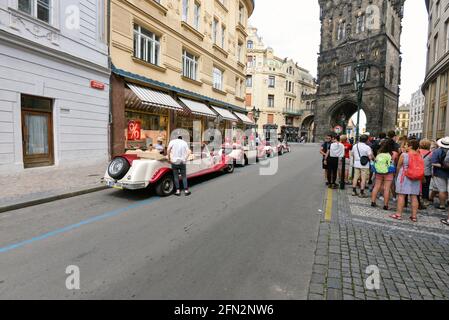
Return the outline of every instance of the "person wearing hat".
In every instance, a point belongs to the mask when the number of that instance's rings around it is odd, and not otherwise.
[[[163,144],[163,138],[159,137],[157,139],[157,144],[153,147],[157,150],[162,154],[164,154],[165,148]]]
[[[441,139],[437,141],[438,149],[433,152],[432,157],[432,162],[433,172],[432,179],[433,191],[438,192],[439,198],[439,207],[442,211],[446,209],[446,204],[448,196],[449,176],[449,170],[443,167],[444,160],[449,149],[449,136]]]

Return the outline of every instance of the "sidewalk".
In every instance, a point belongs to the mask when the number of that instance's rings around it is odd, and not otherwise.
[[[395,206],[388,212],[370,206],[370,200],[351,196],[351,191],[349,187],[346,191],[340,190],[333,191],[332,212],[331,221],[321,221],[314,266],[309,291],[309,299],[314,300],[352,300],[356,299],[365,300],[377,299],[386,300],[449,300],[449,229],[440,223],[440,219],[446,217],[448,213],[431,208],[419,213],[419,222],[415,224],[408,220],[411,211],[404,212],[404,221],[391,220],[388,215],[394,213]],[[380,290],[368,290],[365,283],[369,275],[365,272],[368,266],[377,266],[380,272]]]
[[[81,194],[100,190],[104,188],[101,181],[108,163],[97,163],[99,164],[89,166],[71,167],[48,167],[28,169],[18,174],[10,175],[0,175],[1,183],[0,212],[12,210],[58,199],[74,196]]]

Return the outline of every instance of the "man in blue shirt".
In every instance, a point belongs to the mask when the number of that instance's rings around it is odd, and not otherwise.
[[[433,178],[432,176],[433,184],[433,192],[438,192],[440,201],[439,206],[441,210],[445,210],[446,203],[448,196],[448,189],[449,170],[444,168],[443,167],[443,163],[447,153],[449,149],[449,136],[438,141],[439,148],[433,152],[432,156]]]

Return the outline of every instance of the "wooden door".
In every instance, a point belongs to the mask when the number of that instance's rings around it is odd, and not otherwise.
[[[24,167],[26,168],[42,166],[48,166],[54,164],[53,146],[52,113],[43,111],[34,111],[22,109],[22,125],[23,147],[23,153]]]

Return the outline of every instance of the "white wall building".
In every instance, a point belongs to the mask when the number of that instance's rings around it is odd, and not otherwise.
[[[420,89],[413,93],[411,97],[410,106],[410,111],[409,136],[415,136],[419,139],[423,138],[424,111],[425,101],[425,97],[422,92],[420,87]]]
[[[91,164],[108,160],[109,84],[110,77],[106,33],[106,0],[0,0],[0,173],[20,172],[26,168],[57,165],[78,166]]]

